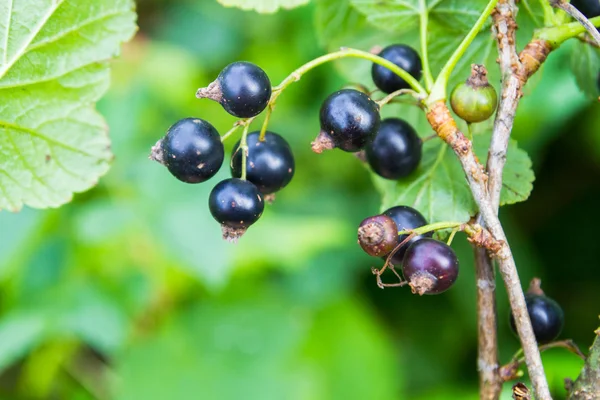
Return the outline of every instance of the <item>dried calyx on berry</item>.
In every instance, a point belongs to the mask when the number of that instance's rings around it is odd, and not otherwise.
[[[347,152],[357,152],[366,146],[375,137],[380,125],[379,105],[364,93],[353,89],[343,89],[332,94],[323,102],[320,112],[320,123],[321,129],[320,133],[312,144],[313,152],[320,153],[324,150],[329,150],[336,147]]]
[[[207,98],[219,102],[228,113],[239,118],[251,118],[261,113],[266,107],[270,99],[272,91],[270,80],[267,75],[261,68],[254,64],[249,62],[235,62],[225,67],[220,73],[215,81],[211,83],[208,87],[197,89],[196,98]]]
[[[201,183],[213,177],[221,167],[224,157],[224,148],[217,130],[207,121],[197,118],[186,118],[178,121],[169,128],[165,136],[158,141],[152,148],[150,158],[166,166],[171,174],[181,181],[188,183]]]
[[[224,239],[235,242],[246,232],[247,228],[256,222],[261,216],[264,209],[264,201],[262,196],[258,189],[255,185],[248,181],[236,178],[231,178],[219,182],[212,190],[209,197],[209,209],[214,219],[221,224]]]
[[[441,293],[449,289],[454,283],[458,277],[459,267],[458,259],[452,248],[443,242],[428,238],[424,238],[413,243],[406,251],[402,265],[402,272],[413,292],[420,295],[427,294],[436,294]]]
[[[472,66],[471,76],[463,83],[458,84],[452,91],[450,100],[453,111],[461,118],[469,123],[475,123],[484,121],[491,117],[494,113],[496,109],[498,101],[497,94],[495,88],[489,84],[487,77],[487,71],[484,65],[474,64]]]
[[[360,224],[358,230],[358,242],[364,251],[369,255],[378,257],[387,255],[394,249],[397,244],[398,233],[398,229],[393,219],[385,215],[377,215],[364,219]]]

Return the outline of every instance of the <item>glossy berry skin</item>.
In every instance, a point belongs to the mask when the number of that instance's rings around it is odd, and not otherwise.
[[[585,16],[589,19],[600,15],[600,0],[571,0],[571,4],[577,8]]]
[[[383,49],[379,56],[395,64],[406,71],[418,81],[422,75],[422,65],[420,56],[414,49],[409,46],[400,44],[394,44]],[[390,70],[378,64],[373,64],[371,73],[373,81],[379,89],[388,94],[398,90],[410,88],[410,85],[403,79]]]
[[[413,208],[406,206],[395,206],[385,211],[383,214],[388,216],[394,220],[399,232],[405,230],[418,228],[428,224],[424,216],[420,212]],[[400,265],[402,262],[406,251],[410,245],[423,238],[431,237],[433,235],[432,231],[421,235],[416,236],[399,248],[392,257],[391,262],[394,265]],[[398,235],[397,243],[399,244],[405,240],[409,235],[404,234],[399,236]]]
[[[422,154],[422,142],[415,131],[410,124],[403,120],[396,118],[389,118],[382,121],[378,132],[373,141],[365,147],[367,160],[374,172],[383,177],[388,179],[395,180],[409,175],[417,168],[420,162]]]
[[[564,312],[557,302],[550,298],[543,295],[533,294],[526,294],[525,297],[527,308],[529,314],[536,339],[539,344],[549,343],[558,337],[562,330],[564,325]],[[510,322],[513,332],[517,332],[513,315],[511,314]]]
[[[224,157],[224,148],[217,130],[209,122],[196,118],[186,118],[177,122],[169,128],[166,135],[160,142],[160,147],[162,162],[177,179],[187,183],[198,183],[206,181],[215,175],[221,167]]]
[[[458,116],[467,122],[472,123],[477,123],[486,120],[492,116],[496,110],[498,101],[496,91],[493,86],[489,85],[481,87],[474,87],[464,82],[457,85],[452,91],[450,99],[452,109]]]
[[[389,254],[397,245],[398,230],[396,224],[390,217],[383,215],[377,215],[364,219],[360,224],[358,230],[358,242],[362,249],[368,254],[372,256],[379,257]]]
[[[449,289],[454,283],[458,277],[459,267],[458,259],[452,248],[445,243],[430,238],[426,238],[415,242],[407,249],[402,266],[402,270],[404,277],[409,283],[413,292],[421,295],[426,294],[439,294]]]
[[[332,94],[326,99],[322,105],[320,112],[320,122],[322,131],[329,135],[334,142],[335,146],[346,152],[355,152],[360,150],[372,140],[378,131],[380,123],[379,106],[365,94],[359,91],[352,89],[343,89]]]
[[[253,117],[261,113],[267,105],[270,99],[272,89],[270,81],[267,75],[261,68],[254,64],[249,62],[234,62],[223,69],[217,79],[221,93],[220,103],[227,112],[239,118],[248,118]]]
[[[264,210],[264,200],[258,189],[255,185],[248,181],[235,178],[231,178],[219,182],[212,190],[209,197],[209,209],[214,219],[222,225],[223,234],[223,238],[228,240],[235,241],[242,236],[246,229],[258,220]]]
[[[260,131],[250,133],[247,137],[248,153],[246,169],[246,174],[247,180],[255,184],[262,194],[270,194],[278,191],[287,185],[291,180],[294,174],[295,168],[295,164],[292,151],[286,140],[278,134],[266,131],[264,141],[259,141]],[[238,178],[242,176],[242,152],[238,150],[240,143],[239,140],[232,152],[231,170],[232,176]]]

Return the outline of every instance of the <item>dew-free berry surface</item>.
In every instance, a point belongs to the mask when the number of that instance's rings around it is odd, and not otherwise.
[[[383,177],[388,179],[395,180],[409,175],[417,168],[420,162],[422,154],[422,142],[413,127],[404,120],[396,118],[389,118],[382,121],[378,132],[373,141],[365,147],[367,160],[374,172]]]
[[[533,329],[537,342],[541,344],[550,342],[557,338],[563,329],[564,323],[564,312],[558,303],[552,299],[544,295],[532,294],[526,294],[525,297],[527,308],[531,321]],[[510,322],[513,332],[517,332],[515,324],[514,317],[511,312]]]
[[[217,80],[221,95],[219,102],[228,113],[240,118],[248,118],[253,117],[261,113],[267,105],[270,99],[272,90],[270,81],[267,75],[261,68],[254,64],[249,62],[235,62],[225,67],[218,76]]]
[[[262,194],[269,194],[277,192],[288,184],[294,175],[295,167],[294,157],[291,148],[286,140],[278,134],[267,131],[263,141],[259,141],[260,131],[250,133],[247,137],[248,153],[246,165],[246,179],[256,185]],[[240,141],[238,141],[232,152],[231,172],[233,177],[239,178],[242,174],[242,152],[239,151]]]
[[[492,116],[496,110],[498,102],[497,94],[495,88],[488,83],[486,66],[474,64],[472,66],[471,76],[464,82],[458,84],[453,90],[450,97],[451,106],[456,115],[467,122],[472,123],[477,123],[486,120]]]
[[[343,89],[332,94],[324,101],[320,110],[320,118],[321,130],[331,138],[336,147],[348,152],[355,152],[360,150],[372,140],[379,129],[380,121],[379,106],[367,95],[359,91],[352,89]]]
[[[387,255],[394,249],[397,244],[398,230],[396,224],[389,216],[383,215],[377,215],[364,219],[360,224],[358,230],[358,242],[362,249],[368,254],[372,256],[378,257]]]
[[[395,64],[406,71],[418,81],[422,75],[422,64],[420,56],[412,47],[401,44],[395,44],[387,47],[382,50],[379,56]],[[407,89],[411,86],[403,79],[390,70],[378,64],[373,64],[371,74],[375,84],[379,89],[388,94],[401,89]]]
[[[198,183],[206,181],[215,175],[221,167],[224,157],[224,149],[218,132],[209,122],[196,118],[186,118],[177,122],[169,128],[166,135],[153,149],[152,158],[166,165],[171,174],[181,181],[188,183]]]
[[[395,206],[385,211],[383,214],[388,216],[394,220],[399,232],[405,230],[418,228],[428,224],[428,223],[424,216],[417,210],[408,206]],[[402,263],[405,252],[410,245],[420,239],[427,237],[431,237],[433,235],[432,231],[424,234],[416,236],[399,248],[392,257],[391,262],[394,265],[399,265]],[[398,236],[397,243],[399,244],[405,240],[409,235],[404,234]]]
[[[428,238],[424,238],[413,243],[407,250],[402,265],[402,273],[414,292],[420,294],[436,294],[441,293],[449,289],[457,279],[459,271],[459,264],[458,259],[453,249],[443,242]]]
[[[264,203],[263,198],[258,189],[255,185],[248,181],[235,178],[230,178],[220,182],[214,187],[209,196],[209,209],[214,219],[222,225],[223,229],[224,238],[229,239],[237,239],[244,233],[246,229],[257,221],[264,211]]]

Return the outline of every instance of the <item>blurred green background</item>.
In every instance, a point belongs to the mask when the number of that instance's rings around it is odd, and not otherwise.
[[[281,97],[269,128],[288,138],[297,159],[296,177],[236,246],[220,240],[220,228],[208,213],[207,196],[215,182],[229,175],[226,165],[210,183],[189,186],[174,179],[163,167],[146,159],[151,146],[179,118],[195,116],[209,120],[222,133],[235,121],[216,103],[195,100],[195,90],[213,80],[224,65],[236,60],[249,60],[262,66],[276,84],[302,63],[326,52],[314,34],[314,5],[267,16],[225,8],[210,0],[143,0],[138,3],[140,32],[114,64],[112,89],[98,106],[110,125],[116,161],[97,187],[57,210],[24,210],[18,214],[0,213],[0,399],[477,399],[475,289],[472,250],[461,235],[453,243],[461,261],[461,276],[453,289],[440,296],[415,297],[408,289],[378,289],[369,269],[381,262],[365,255],[356,243],[355,228],[362,219],[379,211],[379,198],[364,167],[353,157],[338,151],[319,156],[310,152],[310,142],[318,131],[318,106],[326,96],[346,83],[333,66],[325,66],[307,75]],[[598,325],[600,266],[597,247],[598,203],[600,196],[600,104],[582,96],[567,71],[568,57],[559,49],[544,68],[540,82],[524,100],[518,116],[514,136],[533,158],[537,179],[530,201],[501,210],[524,284],[536,275],[542,278],[545,291],[563,306],[567,319],[562,338],[572,338],[586,350]],[[556,399],[564,397],[563,377],[576,378],[582,361],[566,351],[555,348],[542,355]],[[498,280],[499,337],[502,362],[507,362],[519,346],[508,326],[508,307],[502,283]]]

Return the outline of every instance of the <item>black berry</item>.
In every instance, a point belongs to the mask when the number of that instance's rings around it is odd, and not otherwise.
[[[402,270],[404,277],[408,282],[413,292],[420,295],[427,294],[437,294],[445,291],[451,287],[457,279],[459,270],[459,263],[456,255],[452,249],[445,243],[430,238],[426,238],[415,242],[407,249],[402,266]]]
[[[397,244],[398,230],[394,220],[385,215],[377,215],[364,219],[360,224],[358,230],[358,242],[364,251],[369,255],[379,257],[389,254]]]
[[[222,225],[223,233],[223,238],[231,241],[235,241],[244,234],[248,227],[257,221],[260,217],[264,209],[264,202],[261,194],[255,185],[248,181],[235,178],[231,178],[219,182],[212,190],[209,197],[209,209],[214,219]]]
[[[562,330],[564,325],[564,314],[562,309],[556,301],[544,295],[532,294],[525,294],[528,313],[530,317],[533,329],[537,342],[541,344],[550,342],[557,338]],[[512,330],[516,333],[516,328],[514,318],[511,312],[510,322]]]
[[[496,90],[489,83],[487,79],[487,71],[483,65],[473,64],[471,76],[463,83],[458,84],[453,90],[451,94],[450,100],[453,111],[461,118],[467,122],[472,123],[481,122],[491,117],[494,113],[496,109],[498,100]]]
[[[351,152],[359,151],[373,139],[379,128],[380,123],[379,106],[365,94],[353,89],[343,89],[332,94],[323,102],[320,112],[321,133],[313,145],[313,151],[320,153],[324,148],[328,149],[337,147],[344,151]]]
[[[600,15],[600,0],[572,0],[571,3],[574,6],[583,14],[588,18],[592,18]]]
[[[428,224],[424,216],[420,212],[413,208],[406,206],[395,206],[385,211],[383,214],[388,216],[394,220],[399,232],[405,230],[418,228]],[[391,258],[391,263],[394,265],[399,265],[403,262],[404,255],[408,247],[415,242],[423,238],[433,236],[432,231],[421,235],[416,236],[399,248]],[[404,234],[399,236],[398,235],[397,244],[399,244],[405,240],[409,235]]]
[[[410,124],[403,120],[396,118],[389,118],[382,121],[379,130],[372,143],[368,144],[365,149],[367,160],[374,172],[387,179],[396,180],[400,178],[405,177],[411,173],[418,167],[422,154],[422,142],[415,131]]]
[[[206,88],[199,89],[196,95],[199,98],[209,98],[219,102],[228,113],[240,118],[248,118],[253,117],[261,113],[267,105],[270,99],[272,90],[270,81],[267,75],[261,68],[254,64],[249,62],[234,62],[223,69],[215,81]]]
[[[420,80],[422,73],[422,63],[419,55],[414,49],[409,46],[400,44],[395,44],[387,47],[382,50],[379,56],[395,64],[413,76],[416,80]],[[410,85],[403,79],[390,70],[378,64],[373,64],[372,69],[372,78],[375,84],[379,89],[388,94],[398,90],[410,88]]]
[[[215,175],[221,167],[224,157],[224,149],[219,135],[215,128],[208,122],[197,118],[186,118],[177,122],[169,128],[164,138],[160,139],[152,149],[150,158],[164,164],[177,179],[187,183],[198,183],[206,181]]]
[[[286,140],[278,134],[266,131],[264,141],[259,141],[260,131],[250,133],[247,137],[248,153],[246,165],[247,180],[256,185],[262,194],[270,194],[278,191],[287,185],[291,180],[294,174],[295,164],[292,151]],[[239,149],[240,141],[235,146],[232,154],[231,171],[234,177],[241,177],[242,173],[242,153]]]

